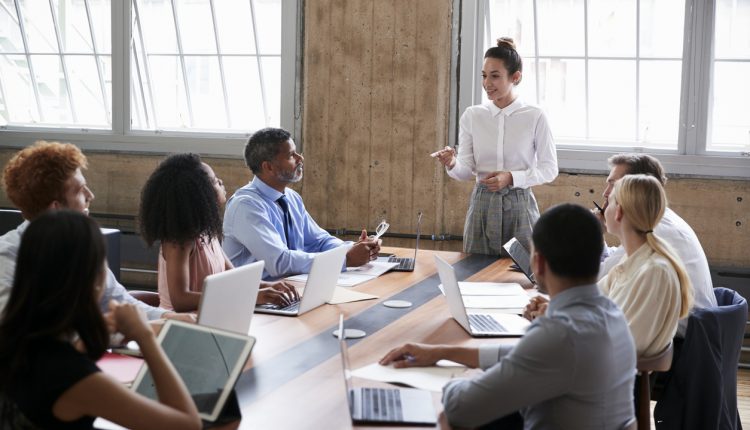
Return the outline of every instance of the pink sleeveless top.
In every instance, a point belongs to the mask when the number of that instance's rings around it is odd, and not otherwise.
[[[209,275],[225,271],[225,257],[219,241],[215,238],[209,241],[205,238],[198,238],[195,242],[195,247],[189,258],[189,291],[193,291],[198,292],[202,291],[204,279]],[[160,247],[159,257],[158,276],[158,289],[160,300],[160,307],[169,310],[174,310],[169,295],[169,291],[167,279],[167,270],[166,263]]]

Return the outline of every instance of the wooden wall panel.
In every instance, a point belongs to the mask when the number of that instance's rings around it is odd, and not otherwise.
[[[305,37],[305,46],[318,58],[329,58],[328,65],[318,62],[306,64],[307,76],[324,74],[322,70],[329,69],[328,81],[305,80],[304,100],[315,99],[315,109],[321,109],[321,103],[327,104],[330,133],[313,123],[316,115],[303,117],[303,143],[309,170],[316,172],[312,181],[306,180],[302,192],[309,211],[324,223],[347,229],[373,228],[381,218],[387,218],[395,231],[414,233],[417,209],[424,212],[424,231],[432,233],[442,228],[442,214],[437,203],[442,179],[434,162],[427,155],[446,143],[450,63],[450,22],[453,4],[449,1],[396,1],[354,0],[342,3],[332,3],[331,19],[327,22],[318,18],[322,2],[308,1],[305,6],[312,12],[306,16],[305,27],[312,32],[331,34],[328,38]],[[322,191],[323,182],[318,177],[320,166],[309,165],[314,161],[321,164],[325,159],[333,161],[327,165],[329,177],[341,177]],[[318,98],[322,87],[328,87],[327,99],[319,103]],[[325,32],[312,26],[331,26]],[[305,113],[313,107],[306,103]],[[334,209],[332,201],[339,202]]]

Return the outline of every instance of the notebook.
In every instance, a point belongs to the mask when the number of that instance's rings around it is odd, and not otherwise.
[[[467,313],[453,266],[436,255],[435,260],[450,312],[453,318],[473,337],[522,337],[531,322],[518,315],[503,313]],[[512,300],[518,301],[515,296],[491,296],[491,298],[498,299],[508,298]],[[529,297],[522,297],[525,303],[529,302]]]
[[[166,355],[184,382],[196,405],[201,418],[206,421],[213,422],[218,418],[243,369],[255,343],[255,338],[242,334],[173,320],[169,320],[161,330],[158,340]],[[133,384],[132,390],[154,400],[158,399],[153,379],[147,365],[143,365]]]
[[[530,256],[529,251],[515,238],[513,238],[503,245],[503,247],[510,256],[514,262],[529,280],[534,284],[536,283],[534,277],[534,275],[531,269]]]
[[[252,317],[255,307],[261,279],[264,267],[264,261],[258,261],[253,263],[215,274],[207,276],[204,281],[198,316],[198,324],[248,335]]]
[[[343,337],[344,329],[343,315],[341,315],[339,323],[339,339],[346,390],[346,395],[352,422],[356,424],[361,424],[365,423],[398,425],[405,424],[434,425],[437,421],[431,393],[424,390],[403,388],[395,389],[368,387],[352,387],[352,373],[349,361],[347,344]]]
[[[303,314],[324,304],[332,299],[339,275],[342,269],[347,253],[351,246],[342,245],[327,251],[317,254],[314,258],[304,291],[300,300],[283,308],[273,305],[259,305],[255,307],[256,312],[263,313],[290,316],[295,316]]]
[[[422,212],[420,211],[417,215],[417,221],[416,240],[414,254],[413,258],[406,257],[402,257],[390,256],[386,262],[393,263],[398,263],[398,265],[391,269],[393,271],[410,272],[414,271],[415,267],[421,232],[421,228]]]

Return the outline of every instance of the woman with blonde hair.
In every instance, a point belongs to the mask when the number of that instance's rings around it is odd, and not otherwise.
[[[620,307],[625,315],[635,342],[638,356],[647,357],[658,354],[669,344],[676,332],[678,320],[687,316],[693,301],[691,285],[683,264],[671,246],[653,232],[667,206],[666,194],[659,181],[650,176],[639,174],[625,176],[616,183],[608,199],[608,205],[604,214],[607,231],[619,238],[627,255],[598,283],[603,292]]]

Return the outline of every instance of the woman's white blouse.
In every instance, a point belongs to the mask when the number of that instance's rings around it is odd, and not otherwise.
[[[555,179],[558,173],[557,155],[555,146],[546,116],[540,108],[525,104],[518,99],[502,110],[490,101],[467,108],[460,120],[459,139],[457,161],[453,168],[447,171],[448,175],[459,180],[484,179],[488,174],[498,171],[508,171],[513,175],[513,188],[524,188],[549,182]]]

